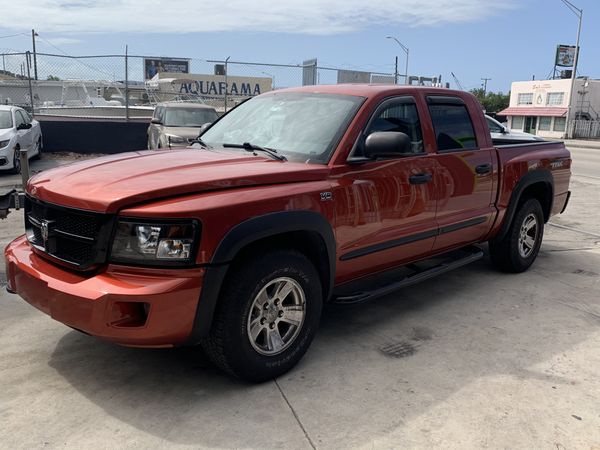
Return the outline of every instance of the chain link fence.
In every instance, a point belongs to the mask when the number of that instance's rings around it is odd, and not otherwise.
[[[348,77],[358,77],[352,81],[393,83],[395,78],[393,73],[347,71],[343,69],[330,67],[320,67],[315,62],[308,65],[296,64],[269,64],[224,60],[206,60],[195,58],[167,58],[171,60],[186,61],[188,73],[174,73],[166,71],[171,67],[154,66],[150,70],[149,61],[160,61],[164,58],[132,55],[73,56],[27,52],[23,53],[3,53],[0,68],[0,104],[12,104],[20,106],[36,115],[45,116],[100,117],[108,119],[144,120],[150,117],[156,104],[167,101],[182,101],[201,102],[212,106],[221,114],[247,98],[267,91],[310,84],[334,84],[341,80],[348,81]]]

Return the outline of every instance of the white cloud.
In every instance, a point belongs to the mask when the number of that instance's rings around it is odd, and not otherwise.
[[[3,16],[2,27],[20,29],[25,22],[45,32],[75,33],[80,32],[147,32],[158,33],[236,31],[261,31],[327,35],[351,32],[373,24],[405,24],[416,26],[475,21],[489,17],[501,10],[513,7],[516,0],[506,0],[499,2],[488,0],[227,0],[162,0],[33,0],[16,3],[12,0],[0,0],[0,10]]]
[[[44,39],[48,42],[53,45],[57,46],[66,45],[70,45],[82,43],[83,41],[79,39],[64,37],[58,37],[54,38],[50,38]]]

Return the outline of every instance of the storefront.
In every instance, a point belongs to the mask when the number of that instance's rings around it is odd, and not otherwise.
[[[498,114],[507,116],[508,127],[512,130],[525,132],[538,135],[542,137],[560,139],[564,137],[566,130],[568,109],[571,98],[570,91],[571,79],[561,79],[559,80],[552,80],[517,82],[512,83],[509,107]],[[573,119],[592,120],[597,120],[600,109],[600,81],[584,79],[575,80],[574,96],[571,103]]]

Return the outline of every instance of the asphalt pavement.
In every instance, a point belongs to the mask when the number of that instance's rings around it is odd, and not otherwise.
[[[363,305],[351,307],[331,306],[325,309],[319,334],[303,360],[294,370],[276,380],[258,385],[243,384],[215,370],[199,349],[145,350],[119,347],[69,329],[2,290],[0,308],[0,447],[9,449],[218,448],[421,448],[600,449],[600,234],[600,180],[594,169],[600,162],[600,153],[573,148],[572,200],[567,212],[547,225],[539,259],[527,273],[516,275],[500,274],[492,268],[487,258],[438,278]],[[4,246],[22,231],[22,214],[14,213],[0,223],[0,245]]]

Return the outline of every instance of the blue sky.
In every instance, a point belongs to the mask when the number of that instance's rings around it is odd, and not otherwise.
[[[37,51],[78,55],[122,53],[127,43],[130,54],[216,59],[280,63],[299,63],[305,59],[316,57],[321,65],[386,72],[393,71],[394,57],[398,54],[402,73],[405,56],[395,42],[384,38],[389,35],[395,36],[410,49],[410,73],[426,76],[440,75],[455,86],[449,72],[454,72],[465,88],[480,87],[482,77],[490,78],[488,89],[507,92],[511,81],[546,78],[551,72],[556,43],[575,44],[577,19],[560,0],[429,0],[425,2],[421,0],[255,0],[251,2],[240,0],[174,0],[167,2],[156,0],[32,0],[18,4],[11,0],[0,0],[0,8],[3,18],[0,22],[0,50],[29,50],[31,46],[30,29],[34,27],[40,35]],[[584,12],[579,73],[600,79],[600,0],[573,0]],[[18,33],[26,34],[10,37],[2,37]]]

